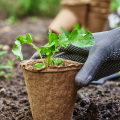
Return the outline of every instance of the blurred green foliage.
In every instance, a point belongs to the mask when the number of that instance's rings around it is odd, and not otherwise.
[[[38,15],[39,14],[43,16],[47,16],[51,17],[55,16],[58,11],[60,7],[60,0],[32,0],[30,11],[32,14]]]
[[[60,0],[0,0],[0,10],[5,11],[8,15],[9,16],[22,17],[26,15],[31,15],[46,16],[51,17],[55,16],[58,11],[60,7]]]
[[[120,0],[111,0],[111,9],[112,11],[116,11],[120,6]]]

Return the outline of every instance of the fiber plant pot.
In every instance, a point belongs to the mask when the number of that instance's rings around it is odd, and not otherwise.
[[[89,16],[89,22],[87,28],[92,32],[100,32],[104,30],[107,23],[107,19],[108,15],[101,15],[97,13],[91,13]]]
[[[76,24],[81,24],[82,26],[86,26],[86,20],[88,9],[89,2],[87,0],[87,2],[71,0],[72,1],[64,1],[60,4],[62,4],[62,9],[50,25],[49,28],[50,29],[55,32],[59,33],[61,32],[61,28],[63,28],[69,31],[71,31],[75,25]]]
[[[100,1],[96,0],[92,0],[91,3],[90,10],[89,8],[88,23],[87,28],[92,32],[100,32],[104,30],[106,25],[108,16],[110,13],[109,7],[110,5],[110,0],[104,0]]]
[[[28,96],[33,117],[34,120],[71,120],[72,116],[73,108],[74,106],[77,89],[76,85],[75,84],[75,76],[77,72],[81,69],[82,65],[82,64],[68,60],[64,60],[64,63],[66,63],[62,66],[51,66],[47,68],[41,69],[34,69],[33,66],[34,64],[42,62],[39,60],[29,60],[21,62],[21,66],[23,70],[24,76],[28,94]]]

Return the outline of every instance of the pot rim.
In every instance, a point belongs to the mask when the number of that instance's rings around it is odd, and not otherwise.
[[[65,66],[51,66],[47,68],[39,69],[33,68],[33,65],[37,63],[41,63],[41,60],[39,59],[33,59],[31,60],[25,60],[20,63],[20,67],[24,70],[26,70],[32,72],[38,72],[49,73],[53,72],[51,73],[55,72],[53,73],[57,72],[61,72],[70,71],[79,70],[83,65],[83,63],[76,62],[69,60],[63,59],[66,64]]]

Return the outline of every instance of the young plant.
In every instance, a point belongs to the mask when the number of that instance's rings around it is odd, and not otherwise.
[[[14,63],[12,60],[8,60],[7,63],[7,65],[1,64],[0,65],[0,76],[5,76],[3,77],[8,78],[12,77],[13,73]],[[6,53],[7,55],[8,51],[6,50],[2,51],[0,51],[0,58],[3,58]],[[0,49],[4,46],[0,45]],[[7,71],[9,72],[6,72]]]
[[[49,67],[51,65],[57,65],[55,66],[63,65],[64,63],[63,59],[58,58],[54,58],[54,55],[59,52],[60,48],[66,48],[71,44],[77,47],[81,47],[81,48],[93,46],[95,44],[93,35],[89,32],[83,28],[78,25],[76,25],[71,33],[67,32],[66,30],[62,29],[62,33],[60,34],[56,34],[49,31],[48,43],[44,46],[37,47],[33,42],[32,38],[30,34],[26,34],[25,36],[18,36],[16,39],[15,44],[12,51],[20,60],[23,60],[22,49],[22,44],[28,44],[32,46],[39,54],[42,61],[42,63],[38,63],[33,66],[36,68],[42,68]],[[42,56],[43,54],[46,55],[46,61],[42,60],[43,59]]]

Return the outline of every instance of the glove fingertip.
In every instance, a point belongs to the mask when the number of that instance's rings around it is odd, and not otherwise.
[[[92,76],[90,76],[86,79],[82,79],[82,76],[81,78],[78,74],[75,78],[75,82],[78,87],[84,87],[88,85],[92,79]]]

